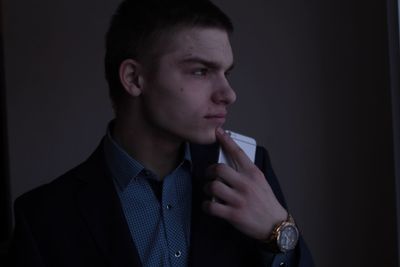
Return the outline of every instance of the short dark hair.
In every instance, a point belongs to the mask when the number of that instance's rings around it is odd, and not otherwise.
[[[109,87],[109,93],[114,105],[118,106],[119,99],[125,94],[119,78],[119,67],[123,60],[130,58],[134,59],[144,64],[142,61],[154,60],[155,55],[152,53],[156,46],[161,34],[166,31],[181,27],[207,27],[218,28],[224,30],[230,34],[234,31],[231,19],[209,0],[124,0],[119,6],[116,12],[113,16],[106,37],[105,74]]]

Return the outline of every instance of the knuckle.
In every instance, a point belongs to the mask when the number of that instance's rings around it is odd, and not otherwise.
[[[217,175],[222,173],[224,170],[225,166],[222,164],[217,164],[216,166],[215,164],[214,171],[216,175],[217,173]]]
[[[253,175],[254,175],[260,172],[260,171],[256,165],[254,164],[249,164],[247,167],[248,172]]]
[[[238,209],[241,209],[245,207],[246,202],[244,198],[237,198],[236,201],[236,205]]]
[[[241,182],[240,186],[240,190],[245,196],[249,194],[250,190],[250,187],[249,182]]]
[[[232,221],[234,221],[234,219],[236,216],[235,211],[233,210],[228,210],[227,212],[226,210],[225,217],[226,219]]]
[[[238,211],[232,211],[231,213],[230,211],[229,217],[230,221],[236,224],[240,222],[243,218],[243,215]]]
[[[248,172],[251,178],[256,178],[265,176],[262,173],[258,168],[258,167],[253,164],[249,167]]]
[[[206,176],[209,177],[214,175],[215,171],[217,165],[213,165],[209,166],[206,170]]]
[[[234,151],[234,153],[239,154],[240,154],[244,153],[243,149],[239,146],[237,146],[233,149]]]
[[[219,182],[218,181],[214,181],[210,183],[210,192],[212,193],[216,193],[218,190],[219,186]]]
[[[209,202],[208,207],[208,209],[211,214],[215,214],[217,213],[216,210],[216,204],[213,202]]]

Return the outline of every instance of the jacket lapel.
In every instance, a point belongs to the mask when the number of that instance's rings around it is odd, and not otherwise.
[[[224,220],[207,214],[202,209],[202,202],[206,199],[206,195],[202,192],[206,182],[205,177],[205,171],[207,167],[217,162],[219,148],[217,144],[212,145],[191,145],[191,149],[193,165],[192,196],[192,212],[191,235],[191,246],[190,251],[189,266],[197,267],[201,267],[205,266],[210,267],[228,266],[232,267],[239,266],[259,266],[259,259],[255,250],[254,241],[247,238],[238,231],[230,224]]]
[[[82,170],[78,177],[86,183],[80,187],[77,196],[77,205],[80,212],[95,240],[100,250],[105,257],[109,266],[141,266],[140,260],[136,249],[132,240],[131,235],[122,210],[118,195],[116,193],[112,179],[108,173],[103,154],[103,143],[101,143],[97,149],[89,159],[81,165]]]
[[[226,246],[224,237],[223,229],[230,226],[222,220],[208,215],[202,209],[202,203],[206,198],[203,189],[206,182],[205,177],[205,171],[207,167],[217,162],[218,154],[218,145],[216,144],[204,146],[191,145],[191,149],[193,165],[192,196],[191,248],[190,253],[189,266],[199,267],[202,266],[230,266],[226,261],[227,256],[223,251]]]

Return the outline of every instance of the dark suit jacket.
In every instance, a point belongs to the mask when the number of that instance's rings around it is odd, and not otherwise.
[[[31,191],[18,198],[15,203],[15,212],[16,224],[10,253],[13,266],[77,266],[127,266],[131,267],[142,266],[123,213],[119,199],[105,163],[103,148],[102,142],[94,153],[83,163],[52,182]],[[236,230],[228,223],[220,219],[206,215],[201,208],[201,203],[203,199],[204,171],[207,166],[216,162],[217,154],[216,146],[205,146],[191,145],[194,172],[193,177],[191,245],[189,262],[189,266],[230,266],[262,266],[263,260],[259,252],[261,248],[257,242],[246,237]],[[286,207],[279,185],[271,168],[268,155],[265,149],[258,146],[256,156],[256,164],[265,174],[279,201]],[[296,249],[294,257],[296,262],[295,266],[313,266],[308,250],[302,239]]]

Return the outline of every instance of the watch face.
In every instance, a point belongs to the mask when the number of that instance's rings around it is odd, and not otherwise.
[[[296,245],[298,240],[299,234],[297,228],[293,225],[288,225],[281,229],[277,242],[279,247],[280,247],[281,251],[287,251],[295,248]]]

